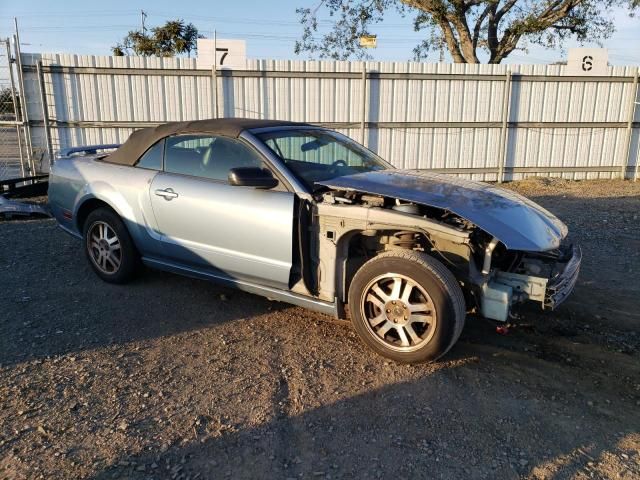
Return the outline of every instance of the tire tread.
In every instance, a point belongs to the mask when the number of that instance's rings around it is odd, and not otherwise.
[[[464,327],[466,314],[466,304],[464,295],[454,275],[446,266],[436,259],[426,253],[412,250],[390,250],[379,254],[365,263],[354,276],[353,281],[357,278],[359,274],[366,271],[367,266],[386,258],[403,259],[416,264],[422,268],[427,270],[439,280],[452,303],[454,315],[454,331],[450,341],[446,348],[440,353],[436,359],[441,357],[447,353],[458,340]]]

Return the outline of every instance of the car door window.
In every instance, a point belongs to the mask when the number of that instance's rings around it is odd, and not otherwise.
[[[146,151],[140,158],[136,164],[137,167],[154,170],[162,170],[162,161],[164,146],[164,140],[160,140]]]
[[[193,135],[183,135],[166,138],[165,163],[164,168],[166,172],[188,175],[227,182],[229,172],[232,168],[245,167],[264,167],[262,157],[248,146],[237,140],[219,136]]]

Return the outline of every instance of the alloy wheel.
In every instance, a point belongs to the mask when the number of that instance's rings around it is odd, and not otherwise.
[[[114,229],[106,223],[102,221],[96,221],[90,226],[87,237],[87,248],[91,259],[95,266],[102,272],[110,275],[116,273],[120,267],[122,260],[122,253],[120,241]]]
[[[433,301],[424,288],[410,278],[399,274],[388,273],[375,278],[364,288],[360,306],[368,328],[374,334],[374,338],[389,348],[403,352],[408,352],[416,350],[432,339],[437,323],[437,314]]]

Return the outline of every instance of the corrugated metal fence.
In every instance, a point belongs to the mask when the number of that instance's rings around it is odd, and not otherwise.
[[[611,67],[608,77],[573,77],[565,75],[565,67],[554,65],[468,65],[378,62],[335,62],[248,60],[246,70],[198,71],[194,59],[22,54],[23,72],[33,144],[51,151],[80,144],[124,142],[134,129],[164,122],[234,116],[301,121],[330,126],[365,144],[398,167],[432,169],[484,180],[515,179],[530,175],[559,175],[569,178],[598,178],[633,177],[639,164],[640,116],[636,67]]]

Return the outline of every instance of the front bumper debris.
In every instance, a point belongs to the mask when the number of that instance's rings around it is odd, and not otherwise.
[[[26,217],[35,216],[50,217],[51,215],[47,208],[43,205],[23,202],[6,198],[2,195],[0,195],[0,217],[10,219],[16,216]]]
[[[544,310],[553,310],[566,300],[576,285],[582,257],[581,249],[577,246],[569,246],[562,249],[561,255],[556,262],[553,268],[557,273],[549,278],[497,270],[481,288],[480,297],[481,314],[486,318],[492,319],[504,322],[508,319],[510,310],[513,305],[526,301],[539,302]]]
[[[573,290],[577,282],[582,258],[582,253],[579,246],[573,245],[571,257],[565,266],[563,271],[554,278],[549,279],[545,293],[543,304],[543,308],[553,310],[566,300]]]

